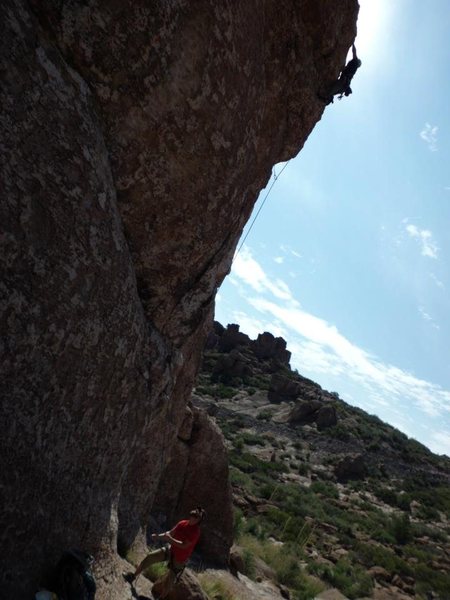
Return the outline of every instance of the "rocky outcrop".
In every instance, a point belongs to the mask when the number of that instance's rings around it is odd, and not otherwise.
[[[0,518],[0,586],[5,597],[29,598],[42,576],[68,546],[82,547],[95,555],[100,600],[117,598],[120,572],[116,556],[117,541],[124,551],[143,537],[161,477],[183,419],[218,287],[229,269],[236,244],[258,194],[269,179],[272,165],[298,153],[325,107],[316,94],[336,78],[355,35],[357,0],[310,0],[300,3],[290,0],[236,3],[135,0],[72,2],[68,0],[5,0],[1,5],[1,201],[1,408],[2,512]]]
[[[335,407],[329,404],[324,404],[322,400],[312,399],[311,400],[301,401],[294,406],[289,414],[288,419],[289,422],[295,425],[300,425],[313,423],[317,424],[318,429],[324,429],[336,425],[338,421],[336,409]]]
[[[260,361],[274,361],[278,367],[283,365],[288,366],[292,354],[286,349],[286,341],[281,337],[276,337],[268,331],[261,334],[253,341],[247,334],[241,333],[239,324],[228,324],[226,328],[219,323],[215,321],[213,329],[209,334],[204,348],[210,350],[216,348],[219,352],[226,353],[247,349]]]

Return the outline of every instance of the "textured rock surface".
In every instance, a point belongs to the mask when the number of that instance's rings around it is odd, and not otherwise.
[[[171,589],[169,593],[165,596],[166,600],[209,600],[207,595],[203,591],[198,580],[193,571],[186,569],[176,585]],[[162,579],[155,582],[151,591],[158,597],[159,593],[164,591],[164,580]]]
[[[190,510],[196,506],[203,506],[207,511],[207,517],[202,526],[202,534],[198,547],[208,559],[223,564],[227,562],[232,540],[233,521],[231,488],[228,477],[228,456],[223,436],[218,428],[203,410],[192,408],[193,416],[191,435],[180,438],[174,443],[168,465],[161,479],[159,490],[154,503],[154,510],[164,513],[168,518],[167,526],[171,526],[179,519],[186,518]]]
[[[1,4],[1,218],[1,418],[4,425],[0,442],[2,505],[0,528],[2,593],[11,598],[28,598],[50,566],[68,546],[79,546],[95,554],[100,598],[120,598],[120,568],[115,555],[117,539],[124,550],[142,537],[163,468],[184,415],[216,289],[229,269],[236,242],[258,194],[270,176],[272,165],[298,153],[324,109],[316,93],[336,77],[355,35],[357,0],[235,2],[137,1],[4,0]]]

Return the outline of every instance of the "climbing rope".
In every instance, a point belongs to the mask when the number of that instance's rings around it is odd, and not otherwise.
[[[276,173],[274,167],[274,172],[272,184],[270,186],[260,206],[251,223],[249,228],[246,233],[238,249],[235,254],[233,261],[234,261],[236,257],[239,253],[243,246],[249,234],[252,229],[254,224],[262,209],[273,187],[278,179],[281,175],[289,163],[290,161],[289,159],[284,165],[278,175]]]

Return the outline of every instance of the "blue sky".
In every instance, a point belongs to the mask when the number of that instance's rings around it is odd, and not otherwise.
[[[291,366],[329,391],[337,391],[344,400],[382,418],[440,454],[450,455],[450,296],[450,225],[450,78],[450,8],[448,0],[436,0],[426,3],[415,0],[362,0],[358,23],[357,50],[363,64],[352,82],[353,95],[328,106],[301,153],[287,165],[274,186],[218,294],[215,318],[224,324],[236,322],[252,337],[265,330],[284,337],[292,353]],[[254,208],[256,213],[272,180]],[[282,164],[275,166],[275,174],[280,174]]]

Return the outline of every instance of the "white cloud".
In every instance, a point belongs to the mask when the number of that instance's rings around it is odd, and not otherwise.
[[[284,261],[284,257],[279,256],[272,259],[278,264],[282,264]]]
[[[432,279],[438,288],[444,289],[445,287],[444,283],[440,280],[438,278],[434,273],[431,273],[430,276],[431,280]]]
[[[432,126],[427,122],[422,130],[419,135],[427,144],[430,151],[437,151],[437,138],[438,126]]]
[[[450,392],[437,385],[418,378],[414,375],[386,363],[350,342],[334,325],[303,310],[293,297],[287,285],[280,280],[272,283],[247,248],[240,264],[233,266],[234,275],[241,278],[243,284],[249,285],[256,294],[250,296],[244,291],[244,297],[264,318],[284,329],[288,334],[282,336],[289,339],[289,347],[295,357],[296,363],[309,372],[319,374],[336,375],[346,378],[366,390],[369,400],[378,404],[389,402],[392,411],[397,407],[407,412],[413,407],[430,417],[442,417],[450,414]],[[270,299],[262,296],[268,292],[274,297]]]
[[[442,430],[440,431],[435,431],[431,436],[429,440],[428,445],[432,451],[438,454],[445,454],[450,458],[450,432]]]
[[[434,328],[439,330],[440,329],[439,325],[437,325],[432,317],[425,311],[424,307],[420,306],[419,305],[418,311],[419,309],[419,313],[424,320],[430,323],[430,325]]]
[[[236,255],[233,264],[233,274],[240,279],[254,290],[261,293],[269,292],[278,299],[292,302],[296,305],[299,305],[294,299],[288,285],[280,279],[272,280],[268,277],[259,264],[253,258],[248,248],[244,247],[239,254]]]
[[[280,250],[286,254],[290,254],[295,257],[297,258],[301,258],[302,256],[300,253],[295,250],[284,244],[280,245]]]
[[[407,233],[413,238],[418,240],[421,246],[421,253],[422,255],[430,258],[437,259],[438,253],[438,247],[435,241],[434,241],[432,232],[428,230],[424,229],[420,229],[416,226],[412,224],[408,224],[405,228]]]

